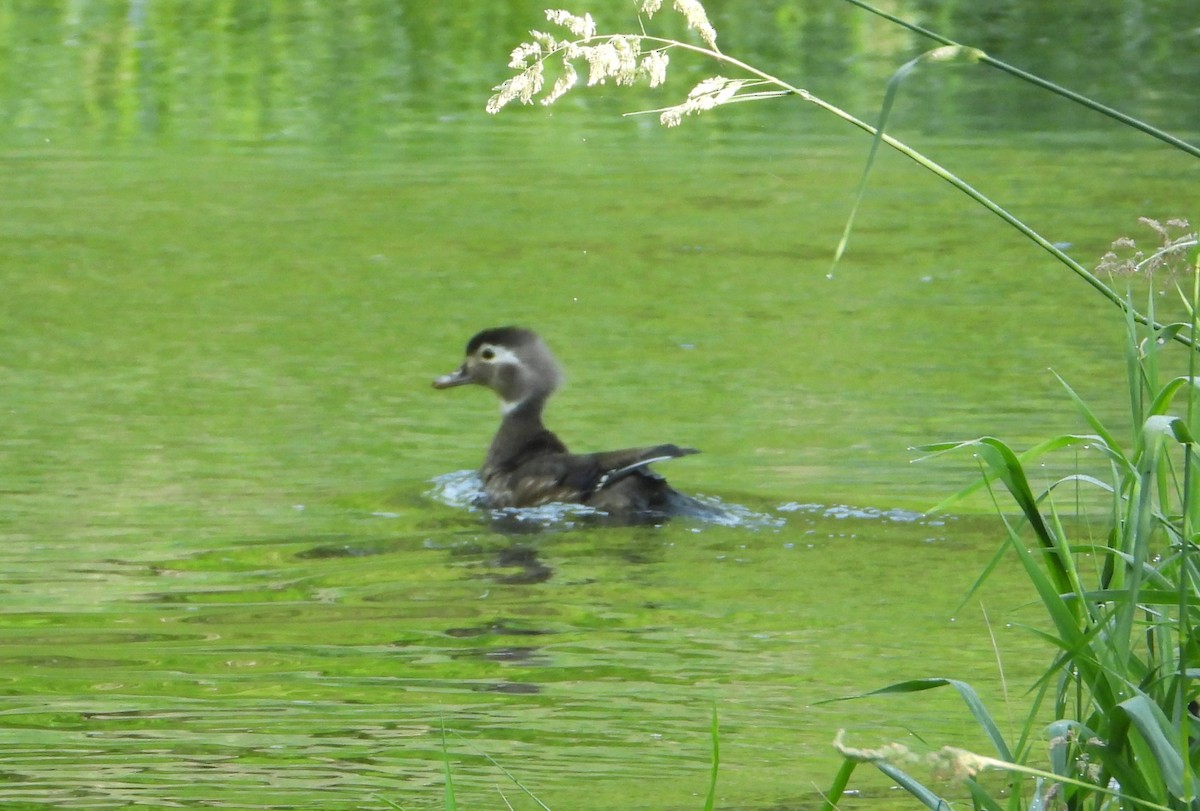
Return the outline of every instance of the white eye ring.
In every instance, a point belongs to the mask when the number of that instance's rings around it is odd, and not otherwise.
[[[476,356],[482,362],[496,365],[505,364],[520,365],[520,360],[513,351],[506,347],[501,345],[491,344],[484,344],[476,350]]]

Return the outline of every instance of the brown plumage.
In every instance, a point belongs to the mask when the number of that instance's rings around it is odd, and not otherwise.
[[[654,518],[685,512],[703,511],[705,507],[672,489],[649,464],[699,452],[671,444],[575,455],[542,422],[542,411],[562,379],[558,364],[546,344],[532,331],[514,326],[482,330],[467,343],[465,361],[457,370],[432,381],[440,389],[475,383],[492,389],[501,399],[502,421],[486,455],[480,474],[491,507],[528,507],[554,502],[584,503],[611,515]]]

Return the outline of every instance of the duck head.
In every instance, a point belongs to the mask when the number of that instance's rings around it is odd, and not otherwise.
[[[561,373],[557,362],[547,346],[537,334],[527,329],[509,326],[483,330],[471,338],[467,345],[463,364],[453,372],[436,378],[433,382],[434,388],[442,389],[471,384],[483,385],[493,390],[501,399],[501,411],[507,414],[523,404],[533,403],[542,404],[556,389],[561,381]]]

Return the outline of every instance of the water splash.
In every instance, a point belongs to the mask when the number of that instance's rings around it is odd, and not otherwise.
[[[868,507],[856,507],[848,505],[826,505],[811,503],[788,502],[777,507],[777,512],[792,513],[800,512],[833,519],[856,519],[893,521],[899,523],[913,523],[926,518],[925,514],[896,508],[886,510]]]
[[[707,509],[702,518],[705,523],[728,527],[757,529],[776,528],[785,526],[787,522],[783,517],[753,510],[741,504],[725,501],[716,496],[698,495],[693,498]]]
[[[434,477],[431,481],[433,488],[425,494],[449,506],[468,509],[474,511],[483,509],[486,505],[482,481],[475,470],[461,470]]]
[[[527,508],[488,508],[486,493],[478,473],[473,470],[463,470],[437,476],[430,481],[434,485],[427,495],[449,506],[483,514],[502,529],[513,532],[525,532],[555,529],[568,529],[577,525],[580,521],[605,517],[604,513],[586,505],[566,503],[553,503]]]
[[[534,507],[489,509],[483,484],[476,471],[462,470],[438,476],[431,480],[433,487],[427,495],[448,506],[486,514],[489,519],[512,531],[534,531],[554,529],[568,529],[583,523],[589,524],[604,523],[608,514],[587,505],[568,503],[552,503]],[[755,511],[742,505],[725,501],[715,496],[700,495],[691,498],[697,507],[677,520],[693,521],[703,525],[757,529],[783,527],[787,522],[783,517]]]

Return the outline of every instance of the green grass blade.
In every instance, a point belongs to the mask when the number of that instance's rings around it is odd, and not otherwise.
[[[954,688],[966,704],[972,715],[984,730],[1002,760],[1012,761],[1011,753],[992,717],[978,695],[970,685],[959,680],[948,678],[935,677],[910,680],[895,683],[866,693],[815,702],[819,704],[889,695],[914,693],[949,686]]]
[[[1013,756],[996,723],[984,704],[972,687],[968,684],[959,680],[949,680],[970,710],[972,715],[984,730],[1001,760],[1013,761]]]
[[[883,134],[891,114],[900,85],[906,77],[922,63],[932,61],[947,61],[961,57],[976,62],[982,53],[974,50],[953,46],[949,48],[940,48],[924,53],[901,66],[889,79],[865,166],[856,189],[853,203],[836,250],[830,271],[831,275],[845,253],[856,216],[864,197],[868,179],[883,140]]]
[[[1008,543],[1001,544],[967,591],[955,609],[956,614],[962,611],[969,601],[979,590],[1003,560],[1008,547]]]
[[[837,811],[838,803],[844,794],[853,773],[860,761],[850,758],[845,758],[835,777],[833,782],[825,796],[820,811]]]
[[[1129,115],[1042,78],[984,54],[981,60],[984,64],[1007,73],[1021,80],[1042,88],[1102,114],[1160,140],[1194,157],[1200,157],[1200,148]],[[863,0],[844,0],[854,5],[914,32],[946,45],[959,45],[955,41],[915,24],[876,8]]]
[[[1107,453],[1108,447],[1101,436],[1066,434],[1041,442],[1015,457],[1019,464],[1024,465],[1046,454],[1077,445],[1091,446]],[[912,448],[926,454],[915,461],[922,461],[931,457],[958,450],[968,450],[977,451],[980,443],[996,443],[1000,441],[990,437],[982,437],[971,440],[927,444]],[[945,510],[986,486],[988,482],[1002,478],[1003,469],[994,469],[987,467],[980,478],[943,500],[930,510],[935,512]]]
[[[496,760],[488,754],[477,747],[468,740],[456,734],[457,738],[462,741],[499,770],[515,785],[539,807],[545,811],[551,811],[551,809],[544,803],[512,773]]]
[[[875,766],[902,788],[932,811],[951,811],[952,806],[947,801],[925,786],[919,781],[899,768],[891,764],[883,762],[875,762]]]
[[[880,696],[885,695],[914,693],[946,686],[950,680],[942,678],[924,678],[903,681],[863,693],[816,701],[814,704],[818,705]]]
[[[1175,606],[1178,602],[1178,593],[1173,590],[1143,588],[1138,592],[1137,603],[1142,606]],[[1127,601],[1131,599],[1129,590],[1096,590],[1086,591],[1080,595],[1082,599],[1092,602],[1112,602]]]
[[[442,744],[445,778],[444,807],[447,811],[456,811],[457,807],[456,804],[451,771],[449,754],[446,739],[446,731],[443,723],[442,730]]]
[[[1133,726],[1139,732],[1152,754],[1157,773],[1150,773],[1150,764],[1138,762],[1148,781],[1161,780],[1176,800],[1184,797],[1184,756],[1176,749],[1177,734],[1175,728],[1159,707],[1144,694],[1139,694],[1117,705],[1128,715]]]
[[[884,98],[863,171],[856,188],[852,205],[835,252],[829,274],[831,277],[845,252],[857,213],[864,197],[868,179],[878,153],[884,131],[893,106],[900,81],[915,69],[921,58],[917,57],[900,67],[888,81]]]
[[[999,803],[984,789],[973,779],[968,779],[965,784],[970,792],[976,808],[985,811],[1004,811]]]
[[[1059,636],[1055,643],[1069,651],[1084,651],[1086,647],[1086,638],[1080,627],[1080,622],[1083,612],[1078,600],[1072,600],[1068,604],[1068,597],[1079,592],[1060,588],[1057,582],[1046,576],[1034,555],[1016,538],[1012,538],[1012,545],[1039,597],[1052,621]]]
[[[1047,564],[1057,592],[1061,594],[1073,591],[1068,559],[1059,539],[1046,523],[1038,507],[1038,499],[1033,495],[1021,462],[1008,446],[997,438],[985,437],[979,441],[978,448],[981,457],[987,465],[1006,486],[1044,548],[1052,552],[1047,557]]]
[[[715,797],[719,766],[719,730],[717,709],[714,702],[712,713],[711,729],[712,749],[712,759],[709,789],[703,811],[713,811],[715,804]]]
[[[1183,387],[1189,384],[1190,380],[1186,377],[1176,377],[1163,386],[1152,403],[1150,408],[1149,415],[1161,415],[1165,414],[1176,393]]]
[[[1120,446],[1115,436],[1105,426],[1071,386],[1056,372],[1051,371],[1064,388],[1072,402],[1088,424],[1108,448],[1119,453]],[[1131,467],[1130,463],[1126,459],[1126,467]]]
[[[1020,730],[1014,750],[1014,758],[1016,762],[1026,762],[1028,753],[1035,739],[1039,741],[1044,740],[1043,731],[1043,717],[1041,710],[1045,702],[1046,697],[1052,686],[1050,679],[1043,679],[1036,682],[1028,691],[1031,696],[1025,718]]]

